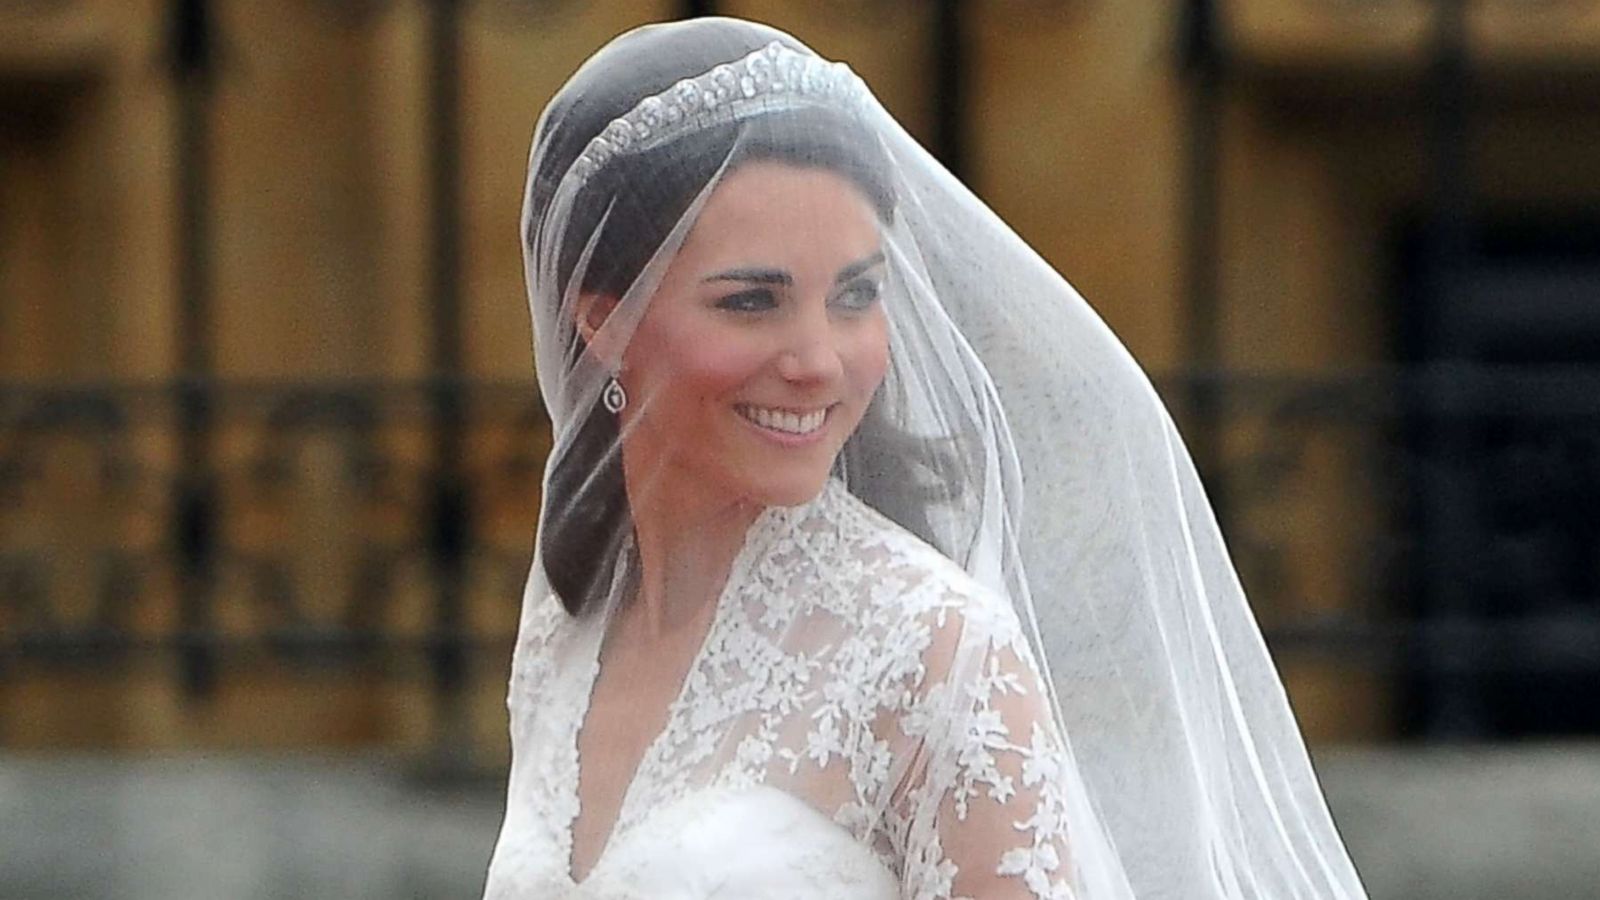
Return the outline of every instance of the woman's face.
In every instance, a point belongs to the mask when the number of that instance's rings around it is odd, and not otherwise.
[[[631,494],[662,486],[673,497],[686,487],[707,498],[762,505],[795,505],[812,499],[821,489],[844,442],[853,434],[888,365],[887,320],[879,298],[885,269],[877,218],[870,203],[849,180],[828,170],[755,161],[735,170],[714,189],[664,276],[623,353],[620,377],[631,401],[622,414]]]

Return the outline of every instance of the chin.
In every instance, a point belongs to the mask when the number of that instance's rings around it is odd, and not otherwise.
[[[821,493],[827,482],[831,469],[823,469],[816,471],[785,473],[776,479],[770,475],[761,479],[759,485],[752,485],[748,495],[756,504],[763,506],[792,507],[806,504],[813,500]]]

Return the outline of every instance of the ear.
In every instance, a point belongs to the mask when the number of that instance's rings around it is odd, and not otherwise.
[[[614,369],[620,366],[622,355],[621,341],[617,338],[615,329],[608,331],[604,327],[618,303],[616,298],[597,293],[580,293],[573,312],[577,332],[587,346],[590,353]]]

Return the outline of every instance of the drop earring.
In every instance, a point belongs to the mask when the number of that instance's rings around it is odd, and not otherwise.
[[[628,397],[622,385],[615,375],[611,375],[608,380],[602,392],[601,398],[604,408],[614,415],[619,413],[627,406]]]

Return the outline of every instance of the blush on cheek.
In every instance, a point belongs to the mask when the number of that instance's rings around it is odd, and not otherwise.
[[[642,380],[660,391],[702,396],[719,392],[720,388],[738,382],[759,366],[759,361],[745,342],[729,336],[724,328],[708,327],[704,322],[686,321],[664,305],[646,316],[635,333],[626,355],[627,366]]]
[[[675,375],[684,387],[691,387],[695,394],[708,398],[724,396],[735,393],[743,386],[759,376],[762,371],[765,360],[763,355],[748,348],[713,338],[705,338],[695,345],[691,345],[675,367]]]

